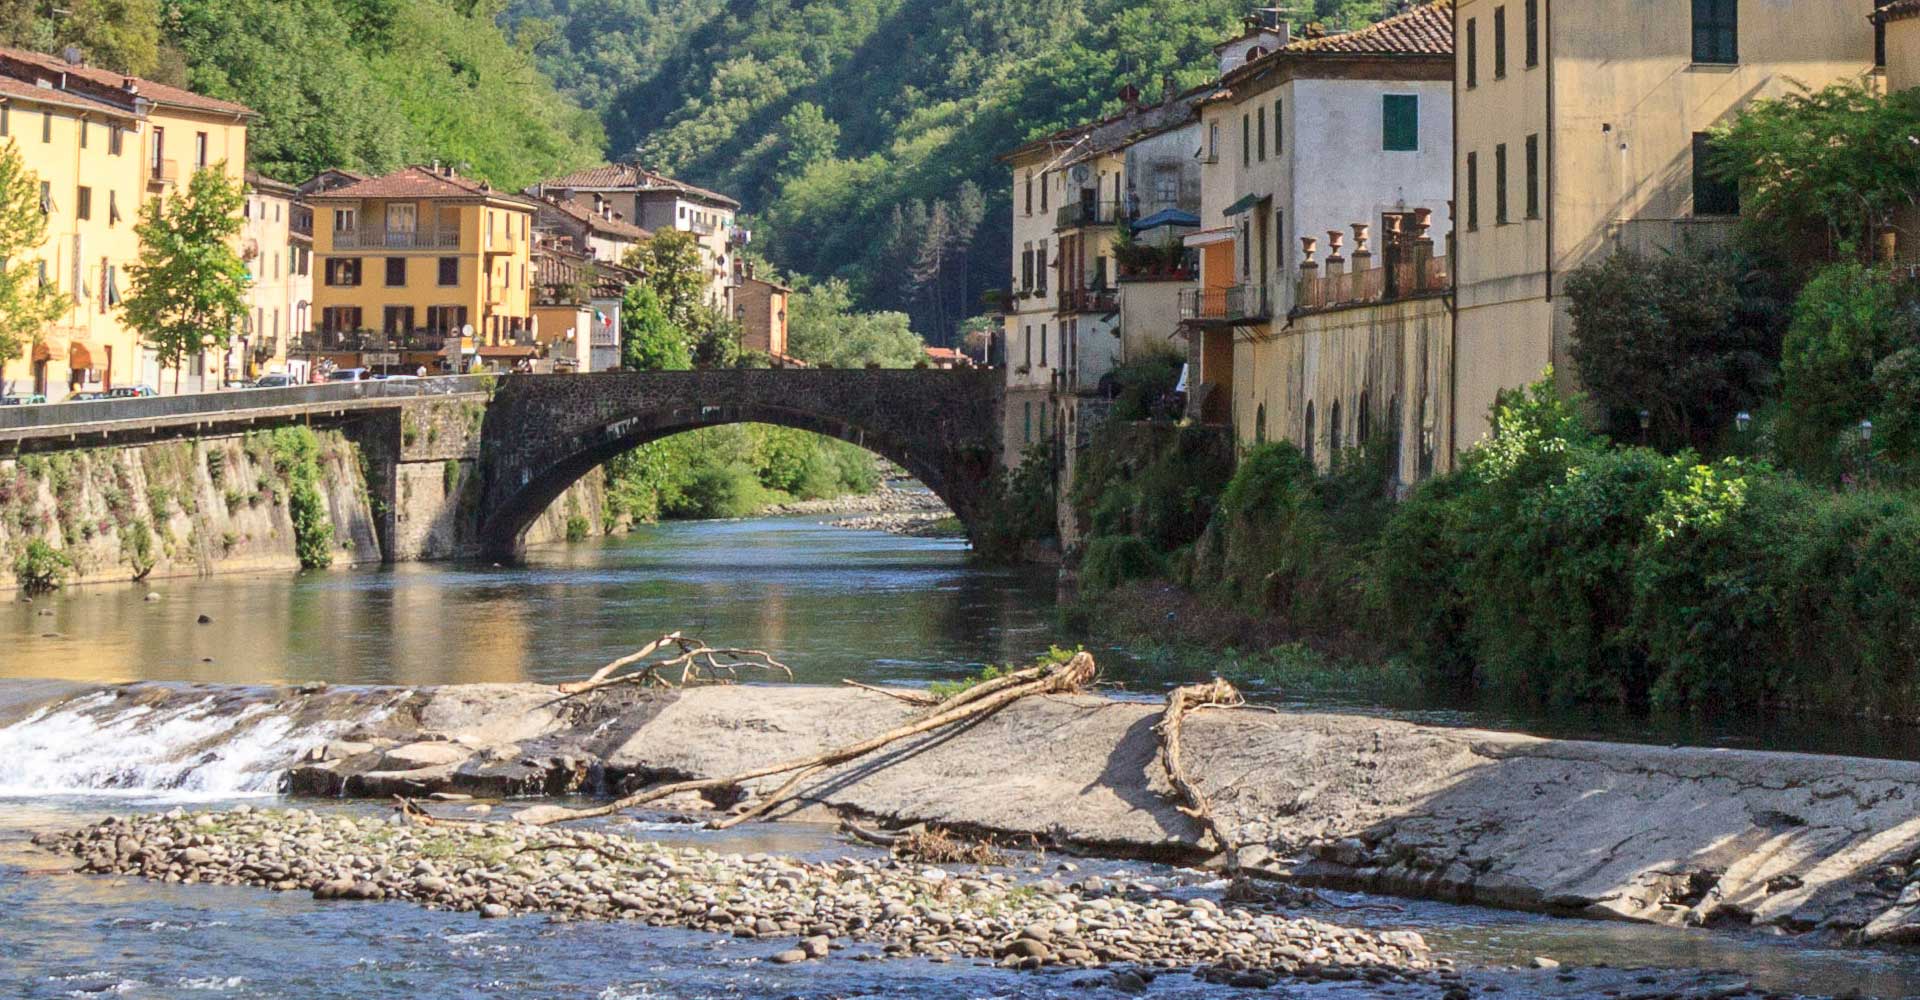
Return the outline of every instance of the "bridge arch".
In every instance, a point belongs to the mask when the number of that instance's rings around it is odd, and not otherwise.
[[[476,515],[479,546],[490,557],[517,555],[527,528],[578,479],[616,456],[644,444],[690,430],[739,423],[762,423],[811,431],[858,445],[898,464],[946,502],[973,535],[999,465],[1000,395],[996,372],[919,370],[707,370],[690,372],[614,372],[585,375],[513,376],[504,380],[489,407],[481,434],[482,497]]]

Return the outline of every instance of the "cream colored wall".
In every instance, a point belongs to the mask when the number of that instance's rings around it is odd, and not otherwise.
[[[53,210],[47,218],[47,237],[37,258],[46,262],[52,284],[67,295],[68,309],[45,333],[47,396],[53,402],[65,397],[72,372],[69,363],[73,344],[85,345],[97,378],[79,388],[93,390],[134,382],[138,368],[138,338],[125,325],[117,308],[101,308],[102,265],[117,268],[120,294],[130,291],[124,268],[137,257],[139,242],[133,231],[145,187],[140,176],[140,137],[131,131],[124,135],[121,155],[111,155],[107,122],[116,121],[130,130],[137,125],[132,118],[108,119],[95,112],[87,113],[88,142],[81,147],[79,111],[15,99],[9,102],[9,133],[1,142],[12,141],[35,180],[49,182]],[[33,392],[32,346],[15,358],[5,359],[0,384],[7,392]],[[77,217],[77,191],[83,185],[91,190],[90,220]],[[52,110],[51,141],[42,142],[42,114]],[[82,297],[75,298],[76,259]],[[113,221],[111,208],[117,205],[119,220]]]
[[[247,195],[247,220],[242,233],[243,251],[254,254],[247,262],[253,281],[248,294],[248,321],[242,324],[251,339],[248,356],[240,359],[244,378],[284,370],[298,302],[310,299],[310,275],[305,283],[295,273],[298,263],[292,251],[291,230],[292,202],[289,198],[249,188]]]
[[[1565,313],[1549,306],[1569,272],[1624,245],[1642,249],[1675,245],[1686,232],[1711,240],[1723,239],[1729,220],[1692,214],[1692,135],[1725,122],[1751,99],[1783,95],[1800,83],[1815,88],[1870,72],[1873,58],[1872,0],[1740,0],[1737,66],[1696,65],[1691,62],[1691,4],[1684,0],[1542,0],[1541,63],[1525,67],[1524,7],[1520,0],[1457,0],[1455,17],[1458,118],[1454,153],[1458,233],[1457,283],[1461,376],[1459,441],[1463,446],[1478,438],[1494,389],[1532,381],[1550,361],[1573,388]],[[1525,138],[1540,134],[1542,219],[1525,220]],[[1510,225],[1495,222],[1495,147],[1507,143]],[[1507,7],[1507,77],[1493,77],[1493,11]],[[1478,153],[1480,194],[1478,228],[1467,226],[1466,159]],[[1478,86],[1466,88],[1467,23],[1478,24]]]
[[[1920,86],[1920,17],[1908,16],[1889,22],[1886,26],[1886,85],[1889,91],[1898,91]]]
[[[1322,469],[1330,467],[1335,441],[1331,419],[1336,400],[1340,410],[1339,445],[1350,448],[1359,443],[1363,399],[1370,435],[1392,428],[1398,432],[1397,481],[1408,484],[1422,477],[1422,443],[1431,443],[1433,471],[1446,471],[1451,445],[1446,419],[1451,403],[1451,321],[1445,299],[1435,297],[1307,315],[1298,319],[1283,333],[1261,340],[1243,340],[1235,346],[1234,428],[1241,447],[1252,447],[1262,436],[1260,418],[1264,407],[1266,441],[1287,440],[1303,446],[1308,404],[1314,409],[1313,458]]]
[[[1121,338],[1120,359],[1123,363],[1163,354],[1185,355],[1185,336],[1180,333],[1179,294],[1196,286],[1192,281],[1128,281],[1121,283],[1119,295],[1120,306],[1119,327]]]
[[[1005,326],[1006,384],[1009,389],[1043,388],[1050,385],[1052,369],[1039,349],[1039,329],[1044,323],[1050,332],[1048,339],[1049,354],[1053,346],[1058,283],[1050,273],[1045,282],[1047,295],[1036,297],[1022,294],[1022,256],[1028,244],[1047,247],[1050,272],[1057,248],[1053,230],[1058,199],[1050,190],[1042,210],[1042,190],[1056,181],[1054,175],[1041,172],[1056,152],[1047,148],[1016,159],[1010,164],[1013,178],[1011,206],[1012,226],[1009,287],[1015,295]],[[1025,180],[1032,173],[1035,194],[1032,213],[1026,211]],[[1010,446],[1019,439],[1008,438]]]

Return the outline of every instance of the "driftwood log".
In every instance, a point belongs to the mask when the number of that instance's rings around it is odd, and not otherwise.
[[[1179,687],[1170,694],[1161,720],[1155,727],[1161,746],[1161,763],[1170,783],[1182,799],[1181,810],[1198,821],[1225,855],[1229,871],[1237,870],[1237,847],[1214,814],[1205,794],[1186,773],[1182,757],[1182,726],[1187,716],[1194,711],[1215,707],[1238,707],[1245,700],[1233,685],[1216,677],[1211,683]]]
[[[601,805],[578,809],[550,806],[535,806],[515,814],[515,821],[536,826],[606,816],[681,793],[735,787],[762,778],[791,774],[786,783],[744,813],[709,823],[710,828],[725,828],[764,814],[794,793],[807,777],[824,770],[865,756],[899,741],[991,714],[1027,696],[1078,692],[1094,679],[1097,669],[1092,655],[1081,651],[1065,663],[1049,663],[1018,671],[975,686],[937,704],[924,716],[878,735],[806,758],[785,761],[727,776],[676,782],[649,788]]]

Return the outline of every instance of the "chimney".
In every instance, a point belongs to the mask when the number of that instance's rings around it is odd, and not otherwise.
[[[1139,89],[1130,83],[1120,89],[1117,96],[1129,108],[1139,108],[1141,94]]]
[[[62,51],[61,55],[63,60],[70,65],[79,66],[85,65],[82,52],[77,46],[67,46]]]
[[[1170,71],[1162,76],[1162,97],[1161,102],[1164,107],[1172,104],[1177,95],[1177,92],[1174,75]]]

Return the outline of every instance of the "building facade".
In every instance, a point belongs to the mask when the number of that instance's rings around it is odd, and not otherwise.
[[[56,401],[72,393],[144,384],[164,392],[217,388],[222,381],[219,356],[196,354],[179,372],[162,372],[154,354],[125,323],[120,304],[130,289],[126,269],[138,258],[139,242],[134,230],[142,203],[178,191],[198,169],[219,168],[238,184],[246,161],[248,126],[257,116],[244,106],[85,64],[82,60],[0,48],[0,142],[12,142],[41,186],[41,207],[47,218],[47,237],[36,262],[43,280],[70,299],[70,308],[20,357],[0,360],[0,390],[39,394]]]
[[[1877,60],[1871,0],[1456,0],[1458,134],[1455,146],[1457,249],[1456,449],[1482,439],[1497,391],[1538,380],[1550,364],[1570,383],[1570,322],[1562,293],[1567,273],[1619,249],[1648,250],[1722,238],[1739,217],[1738,191],[1704,171],[1709,131],[1751,101],[1870,74]]]
[[[651,234],[674,229],[691,234],[698,244],[703,272],[707,279],[707,304],[727,315],[734,315],[734,292],[742,276],[736,270],[736,251],[750,240],[750,233],[734,225],[741,205],[728,196],[669,178],[633,162],[590,168],[536,184],[526,192],[537,199],[565,201],[595,216],[609,210]]]
[[[340,366],[409,372],[419,369],[465,371],[478,359],[498,368],[534,355],[532,247],[536,202],[438,166],[416,166],[308,195],[314,214],[315,325],[301,345],[303,355]]]
[[[251,283],[248,293],[248,309],[239,334],[227,355],[230,379],[255,379],[265,374],[286,372],[290,343],[310,329],[313,290],[311,234],[296,233],[294,226],[298,193],[294,187],[248,171],[244,215],[246,221],[242,234],[242,258],[247,262]]]
[[[753,264],[745,264],[743,277],[735,293],[735,317],[741,327],[741,350],[765,355],[776,366],[790,366],[796,364],[788,349],[788,310],[793,288],[759,277]]]
[[[1322,364],[1382,371],[1367,352],[1322,352],[1293,345],[1302,264],[1325,244],[1329,264],[1344,269],[1347,233],[1362,241],[1390,231],[1411,235],[1416,214],[1426,212],[1431,238],[1444,243],[1453,131],[1451,17],[1447,0],[1439,0],[1352,33],[1295,39],[1228,71],[1201,109],[1204,165],[1201,230],[1186,239],[1199,255],[1200,283],[1181,305],[1189,330],[1189,413],[1204,422],[1231,424],[1243,445],[1270,439],[1292,440],[1324,457],[1358,442],[1360,428],[1385,427],[1389,391],[1362,392],[1340,407],[1310,398]]]

